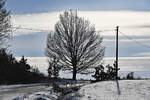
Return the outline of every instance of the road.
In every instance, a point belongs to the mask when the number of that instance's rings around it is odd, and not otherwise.
[[[47,86],[45,85],[39,85],[41,86],[37,85],[39,86],[29,86],[23,87],[25,86],[13,88],[1,89],[0,90],[0,100],[12,100],[16,97],[21,96],[28,94],[31,94],[32,93],[41,91],[47,88]]]

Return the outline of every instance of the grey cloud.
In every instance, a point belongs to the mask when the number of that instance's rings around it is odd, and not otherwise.
[[[132,26],[134,25],[130,26],[126,26],[125,28],[150,28],[150,23],[145,24],[147,23],[143,24],[144,25],[136,25]]]

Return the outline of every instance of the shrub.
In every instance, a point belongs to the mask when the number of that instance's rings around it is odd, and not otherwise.
[[[134,79],[134,72],[131,72],[127,74],[126,79]]]
[[[110,66],[109,64],[105,67],[102,65],[98,67],[95,68],[95,74],[91,76],[93,77],[97,80],[96,81],[111,80],[117,79],[116,78],[116,68],[114,63],[114,66]],[[106,68],[108,69],[105,69]],[[119,78],[119,77],[118,76],[118,78]]]

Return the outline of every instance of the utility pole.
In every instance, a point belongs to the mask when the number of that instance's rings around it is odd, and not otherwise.
[[[116,81],[118,78],[118,36],[119,26],[117,26],[116,29]]]

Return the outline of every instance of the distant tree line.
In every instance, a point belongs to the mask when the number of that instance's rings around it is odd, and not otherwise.
[[[9,84],[24,83],[30,83],[37,82],[43,79],[44,79],[44,75],[39,72],[38,69],[32,67],[28,64],[27,63],[27,59],[24,58],[24,56],[22,56],[21,60],[17,61],[15,57],[14,58],[12,54],[6,52],[6,49],[0,49],[0,84]]]

